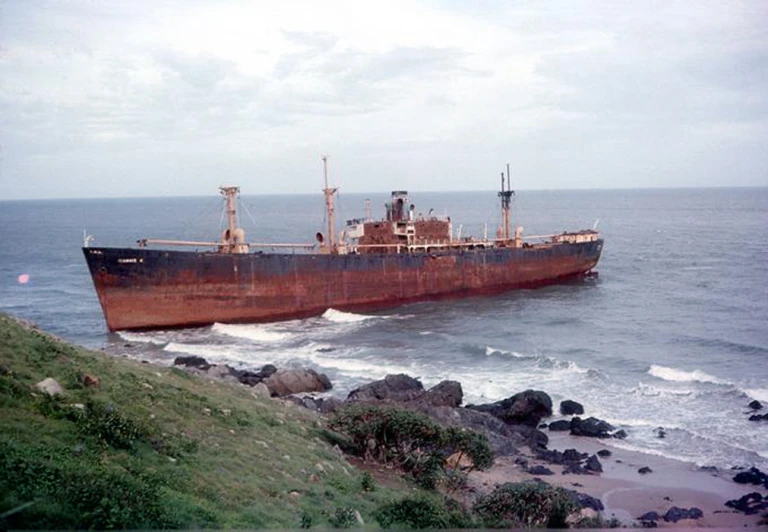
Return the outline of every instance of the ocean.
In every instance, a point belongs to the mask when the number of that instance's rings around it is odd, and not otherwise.
[[[629,433],[625,440],[611,440],[608,445],[674,458],[704,466],[768,468],[768,422],[749,422],[747,404],[754,399],[768,403],[768,188],[578,191],[520,191],[515,198],[513,219],[530,235],[592,227],[596,220],[606,242],[596,279],[490,297],[413,304],[381,312],[354,314],[331,309],[316,318],[261,325],[216,324],[203,328],[108,335],[81,250],[84,228],[97,246],[128,246],[145,237],[215,241],[223,224],[220,197],[28,201],[0,201],[0,311],[31,320],[53,334],[82,345],[168,365],[179,355],[193,354],[241,368],[258,368],[265,364],[312,367],[327,374],[335,386],[331,393],[343,398],[352,388],[394,372],[418,377],[428,387],[448,378],[462,382],[466,403],[492,402],[529,388],[547,391],[556,403],[569,398],[584,404],[587,415],[602,418]],[[242,196],[240,217],[249,241],[310,242],[325,223],[322,195],[310,196]],[[412,193],[417,212],[451,214],[454,230],[466,235],[493,234],[500,220],[495,192]],[[338,199],[338,220],[364,216],[365,198],[370,198],[374,215],[381,214],[388,194],[342,194]]]

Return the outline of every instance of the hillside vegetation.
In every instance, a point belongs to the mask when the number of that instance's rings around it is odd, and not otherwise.
[[[404,484],[395,490],[371,483],[371,477],[350,466],[322,437],[317,415],[292,405],[253,395],[248,387],[203,379],[174,368],[159,367],[112,357],[67,344],[0,314],[0,528],[285,528],[359,525],[356,510],[367,525],[375,525],[376,510],[416,489]],[[52,398],[34,386],[48,377],[61,383],[65,391]]]

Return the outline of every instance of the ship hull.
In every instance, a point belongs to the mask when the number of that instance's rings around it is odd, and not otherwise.
[[[582,276],[594,268],[600,257],[603,240],[588,242],[519,248],[453,251],[433,254],[359,254],[339,255],[262,253],[236,254],[121,248],[83,248],[84,253],[109,330],[150,329],[207,325],[215,322],[228,323],[266,322],[320,315],[327,309],[354,310],[385,308],[416,301],[495,294],[514,289],[535,287],[561,282]]]

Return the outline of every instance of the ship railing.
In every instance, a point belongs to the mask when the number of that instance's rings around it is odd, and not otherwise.
[[[191,247],[213,247],[228,246],[229,242],[193,241],[184,241],[155,239],[142,239],[137,241],[138,246],[143,248],[149,245],[182,246]],[[317,244],[303,243],[272,243],[258,242],[256,243],[245,243],[240,245],[257,248],[284,248],[313,249]]]

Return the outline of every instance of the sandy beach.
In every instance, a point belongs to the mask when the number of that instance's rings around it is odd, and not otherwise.
[[[765,495],[767,490],[757,486],[736,484],[731,479],[735,472],[702,469],[692,464],[608,446],[598,439],[551,433],[548,448],[554,450],[574,449],[591,455],[602,449],[611,450],[611,456],[600,459],[603,473],[587,475],[563,474],[564,466],[551,464],[536,458],[526,449],[522,456],[528,460],[528,467],[541,465],[553,471],[554,475],[533,475],[527,472],[525,467],[514,462],[518,457],[499,457],[490,470],[470,473],[470,485],[481,493],[492,491],[495,486],[508,482],[518,482],[538,478],[550,484],[585,493],[600,500],[605,507],[602,515],[608,519],[614,517],[626,525],[638,524],[637,518],[652,510],[663,516],[671,507],[702,509],[702,518],[681,520],[676,523],[666,522],[662,519],[656,521],[659,527],[696,528],[728,528],[759,527],[760,515],[745,515],[725,506],[726,501],[739,498],[748,493],[756,491]],[[649,467],[652,472],[643,475],[637,471],[642,467]]]

